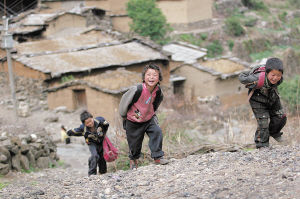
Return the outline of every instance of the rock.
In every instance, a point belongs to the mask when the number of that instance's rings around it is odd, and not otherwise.
[[[51,159],[48,157],[39,157],[37,160],[36,164],[38,168],[43,168],[41,169],[49,168],[49,166],[51,163]]]
[[[17,171],[21,171],[20,158],[21,158],[20,155],[16,155],[12,156],[12,168]]]
[[[25,170],[29,170],[30,168],[29,161],[26,156],[22,155],[20,157],[20,164],[21,168]]]
[[[5,155],[0,153],[0,163],[7,163],[8,161],[7,155],[6,157]]]
[[[0,163],[0,175],[5,175],[9,173],[10,166],[8,165],[10,164],[6,164]]]
[[[36,167],[36,160],[32,152],[30,150],[26,155],[27,159],[28,157],[29,165],[31,165],[32,167]]]
[[[51,123],[58,122],[59,118],[56,116],[52,116],[54,117],[49,117],[44,119],[45,122],[50,122]]]
[[[62,106],[60,106],[56,108],[53,110],[57,113],[59,112],[68,113],[69,112],[67,108],[68,107]]]
[[[30,111],[29,106],[26,102],[21,101],[19,104],[18,109],[18,115],[22,117],[28,117],[30,115]]]
[[[11,157],[9,150],[8,151],[5,147],[1,146],[0,147],[0,154],[5,155],[8,161],[10,159]],[[6,163],[8,162],[3,162]]]

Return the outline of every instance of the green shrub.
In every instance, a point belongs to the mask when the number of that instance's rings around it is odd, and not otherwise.
[[[8,186],[9,183],[5,182],[4,183],[0,182],[0,189],[1,191],[4,187]]]
[[[202,39],[197,38],[192,34],[181,34],[179,37],[180,40],[185,42],[190,43],[194,45],[201,46],[201,45],[203,41]]]
[[[240,22],[238,18],[234,17],[230,17],[225,20],[225,27],[228,34],[234,36],[240,36],[245,34],[245,32],[244,28],[240,25]]]
[[[256,25],[258,19],[255,17],[250,17],[246,19],[245,18],[244,25],[248,27],[252,27]]]
[[[227,43],[230,50],[231,52],[234,46],[234,41],[232,40],[228,40]]]
[[[62,76],[61,79],[61,83],[65,83],[76,79],[74,77],[73,75],[64,75],[66,76]]]
[[[208,45],[206,47],[208,51],[207,52],[207,56],[210,57],[216,57],[217,55],[221,55],[223,51],[223,48],[221,44],[218,40],[216,40],[214,41]]]
[[[166,33],[171,30],[170,26],[167,24],[165,16],[162,13],[160,9],[156,7],[155,0],[130,0],[127,4],[127,10],[128,16],[132,19],[132,23],[130,25],[131,30],[138,34],[142,36],[148,36],[153,40],[159,43],[163,43],[164,40],[165,42]]]
[[[300,76],[298,75],[292,79],[288,81],[283,81],[283,83],[278,87],[281,98],[286,102],[287,102],[291,110],[297,110],[295,109],[299,106],[300,100]]]
[[[267,6],[262,2],[264,1],[258,0],[242,0],[243,5],[249,8],[249,9],[258,10],[263,10],[267,11],[268,10]]]
[[[286,20],[287,12],[285,11],[281,13],[278,15],[278,17],[282,22],[286,22]]]
[[[208,36],[208,34],[206,33],[202,33],[201,32],[200,37],[202,40],[206,40]]]

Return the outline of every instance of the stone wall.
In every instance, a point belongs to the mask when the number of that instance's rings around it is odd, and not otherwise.
[[[59,159],[56,152],[57,150],[56,144],[46,135],[39,135],[35,134],[27,135],[10,135],[9,136],[7,132],[3,132],[0,136],[0,175],[6,175],[10,170],[17,171],[24,171],[24,172],[36,169],[42,169],[51,167],[56,166],[58,159]]]

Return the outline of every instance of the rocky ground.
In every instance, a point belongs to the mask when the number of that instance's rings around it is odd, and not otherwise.
[[[49,198],[53,199],[80,198],[179,198],[259,198],[283,198],[285,199],[300,198],[300,145],[290,146],[284,146],[276,145],[270,148],[248,151],[244,150],[236,152],[223,152],[209,153],[202,155],[191,155],[184,159],[172,159],[169,165],[162,166],[152,164],[148,166],[140,167],[136,170],[130,171],[121,171],[88,177],[79,172],[71,167],[67,168],[61,168],[49,169],[29,174],[25,174],[19,173],[17,178],[0,191],[1,198],[33,198]]]

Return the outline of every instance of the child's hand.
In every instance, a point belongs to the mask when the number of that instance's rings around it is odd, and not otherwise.
[[[71,136],[72,134],[72,130],[68,130],[67,133],[68,136]]]

